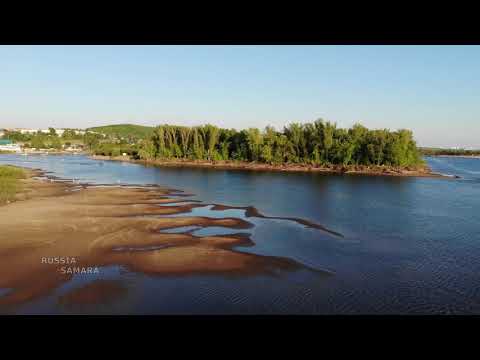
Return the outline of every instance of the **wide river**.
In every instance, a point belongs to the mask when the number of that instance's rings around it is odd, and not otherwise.
[[[74,309],[61,307],[54,300],[57,296],[94,279],[96,275],[76,275],[72,281],[57,289],[55,293],[22,306],[15,312],[22,314],[43,313],[160,314],[480,314],[480,159],[446,158],[427,158],[428,163],[434,171],[457,175],[462,178],[412,178],[301,173],[256,172],[201,169],[147,167],[137,164],[92,160],[84,156],[34,156],[0,155],[0,163],[48,170],[59,177],[82,182],[124,184],[159,184],[193,193],[192,200],[234,206],[255,206],[263,215],[300,218],[320,224],[345,236],[340,237],[287,220],[248,218],[255,226],[247,231],[256,245],[237,249],[241,251],[291,258],[309,267],[330,272],[332,276],[321,276],[307,268],[291,272],[240,277],[194,275],[178,277],[153,276],[117,268],[105,269],[97,277],[122,281],[128,291],[113,302]],[[243,210],[212,211],[206,206],[193,209],[192,213],[176,216],[202,215],[214,217],[232,216],[243,218]],[[229,229],[208,228],[196,230],[195,235],[228,233]]]

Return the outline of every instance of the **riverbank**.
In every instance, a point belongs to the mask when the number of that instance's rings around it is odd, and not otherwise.
[[[480,155],[428,155],[426,156],[435,157],[448,157],[459,158],[476,159],[480,159]]]
[[[172,160],[136,160],[126,156],[118,156],[114,157],[99,155],[91,155],[90,158],[97,160],[105,160],[129,162],[162,167],[178,167],[205,168],[225,170],[269,171],[284,172],[314,172],[330,174],[362,175],[383,176],[423,177],[445,177],[444,175],[432,172],[427,166],[415,168],[404,168],[381,166],[350,165],[346,166],[341,165],[317,166],[298,164],[291,164],[275,165],[260,163],[254,163],[230,161],[210,161]]]
[[[230,276],[248,276],[260,273],[267,274],[281,270],[290,271],[306,267],[292,259],[241,252],[233,248],[239,246],[254,246],[253,242],[246,233],[223,235],[197,236],[188,231],[169,233],[165,230],[186,227],[221,227],[241,230],[250,228],[254,225],[243,219],[228,217],[185,216],[177,217],[161,216],[191,212],[194,207],[205,206],[187,199],[188,195],[178,191],[157,186],[136,186],[75,184],[69,181],[48,177],[39,170],[25,170],[27,175],[23,182],[23,187],[15,202],[0,206],[0,289],[7,292],[0,296],[0,312],[6,307],[17,305],[49,295],[54,295],[57,288],[78,276],[86,278],[94,274],[93,280],[101,276],[104,267],[119,266],[130,271],[165,276],[181,276],[193,274],[222,274]],[[74,290],[75,294],[62,296],[63,301],[78,301],[83,298],[102,302],[103,287],[87,285]]]

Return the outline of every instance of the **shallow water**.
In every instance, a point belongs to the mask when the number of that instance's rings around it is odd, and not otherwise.
[[[56,176],[74,181],[101,184],[156,184],[181,190],[194,195],[185,199],[199,200],[206,206],[193,208],[192,212],[172,216],[238,217],[254,224],[252,228],[242,230],[216,227],[193,229],[171,229],[164,232],[189,231],[198,236],[239,233],[249,234],[255,245],[250,247],[237,247],[240,251],[291,258],[309,267],[330,272],[332,276],[321,276],[307,269],[294,272],[240,277],[194,275],[179,277],[162,277],[130,272],[124,269],[101,269],[99,279],[114,279],[125,291],[116,300],[95,306],[67,307],[58,304],[57,298],[67,290],[63,287],[75,288],[97,279],[91,275],[80,275],[50,296],[17,308],[15,313],[33,313],[190,314],[203,313],[359,314],[421,314],[480,313],[480,288],[478,279],[480,271],[480,159],[446,158],[427,158],[434,171],[462,177],[458,179],[403,178],[397,177],[329,175],[310,173],[278,173],[201,169],[144,167],[138,164],[91,160],[83,156],[32,156],[0,155],[0,162],[47,170]],[[211,203],[239,207],[253,206],[266,216],[300,218],[317,223],[342,234],[343,238],[287,220],[246,217],[244,209],[212,210]]]

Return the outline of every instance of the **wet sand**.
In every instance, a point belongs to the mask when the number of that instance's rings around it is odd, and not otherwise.
[[[289,217],[267,216],[260,213],[254,206],[243,207],[227,206],[219,204],[210,204],[213,205],[211,210],[216,211],[222,211],[226,210],[235,209],[245,210],[245,217],[253,217],[267,219],[285,220],[292,221],[310,228],[318,229],[339,237],[344,237],[341,233],[331,230],[324,226],[304,219]]]
[[[162,233],[162,230],[188,226],[205,227],[209,226],[242,229],[249,229],[254,225],[245,220],[230,217],[214,218],[197,216],[167,217],[161,216],[189,212],[196,206],[206,206],[181,198],[189,195],[175,190],[154,186],[135,187],[127,186],[99,186],[72,184],[71,182],[37,178],[45,175],[38,171],[28,171],[29,177],[23,180],[23,192],[17,196],[17,201],[0,207],[0,294],[0,310],[6,306],[20,304],[51,294],[60,286],[72,279],[76,271],[91,271],[108,266],[117,265],[132,271],[161,276],[182,276],[198,274],[218,274],[224,276],[249,276],[259,274],[276,275],[280,270],[291,271],[307,267],[291,259],[279,257],[257,255],[234,250],[234,246],[254,246],[252,240],[243,234],[199,237],[187,232],[181,233]],[[112,285],[108,290],[101,282],[63,296],[58,302],[89,302],[123,292]],[[251,216],[264,216],[250,209]],[[217,205],[216,210],[221,210],[222,205]]]

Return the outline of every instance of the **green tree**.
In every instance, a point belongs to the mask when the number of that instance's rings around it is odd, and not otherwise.
[[[248,146],[250,153],[249,159],[252,161],[256,161],[260,160],[262,150],[263,142],[263,138],[258,128],[249,128],[247,131],[247,140]]]
[[[102,137],[97,134],[90,132],[86,132],[84,135],[84,141],[83,139],[85,146],[89,149],[94,149],[100,142],[100,138]]]
[[[184,126],[179,128],[179,130],[181,145],[183,157],[185,158],[188,156],[189,150],[189,146],[191,134],[192,133],[190,128]]]
[[[284,129],[284,133],[287,137],[291,145],[291,151],[290,158],[295,162],[300,162],[304,158],[307,151],[306,140],[302,124],[296,123],[292,123]]]
[[[41,137],[37,136],[36,136],[32,138],[31,145],[32,148],[41,149],[47,148]]]
[[[58,136],[56,136],[51,140],[50,145],[50,147],[58,150],[62,149],[62,144]]]
[[[206,149],[207,160],[213,160],[215,156],[216,148],[217,143],[219,138],[219,128],[215,126],[208,124],[202,128],[203,136],[205,142],[203,143],[206,145]]]
[[[203,136],[201,131],[199,127],[195,127],[193,130],[193,158],[196,159],[203,159],[204,157],[204,145]]]
[[[140,159],[147,160],[151,160],[155,158],[156,156],[156,150],[157,150],[152,140],[147,140],[143,141],[140,148],[138,152]]]
[[[263,132],[255,128],[241,131],[222,129],[209,124],[192,128],[167,125],[157,126],[149,140],[141,142],[138,147],[128,143],[128,136],[122,141],[114,140],[127,152],[137,152],[141,158],[190,158],[195,159],[256,161],[270,163],[298,163],[323,165],[332,164],[348,165],[353,164],[366,164],[403,166],[415,166],[424,163],[414,140],[412,132],[408,130],[391,131],[387,130],[370,130],[357,123],[350,129],[337,128],[334,123],[319,119],[314,122],[304,124],[294,123],[284,128],[282,132],[278,132],[272,127],[266,127]],[[35,135],[40,139],[45,135]],[[111,151],[103,147],[105,152]]]
[[[323,146],[325,154],[325,159],[328,163],[330,159],[329,152],[329,151],[333,144],[333,137],[336,126],[335,124],[331,124],[330,122],[326,122],[323,131]]]
[[[76,132],[74,130],[70,129],[65,129],[62,135],[62,138],[66,140],[72,140],[77,138]]]

